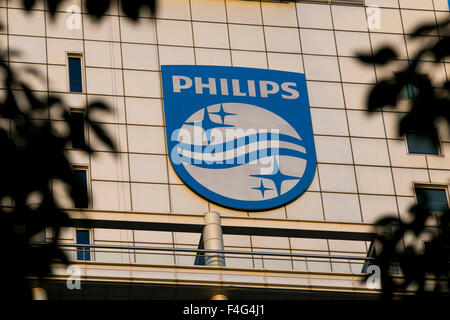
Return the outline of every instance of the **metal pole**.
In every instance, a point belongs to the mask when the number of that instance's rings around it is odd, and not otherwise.
[[[220,216],[217,212],[207,212],[204,217],[203,239],[204,247],[205,249],[214,250],[224,250],[223,236],[222,232]],[[223,253],[213,252],[205,252],[205,265],[210,266],[225,266],[225,257]]]
[[[228,300],[228,297],[222,294],[216,294],[212,296],[211,299],[212,300]]]
[[[48,299],[47,292],[45,289],[38,287],[33,287],[32,290],[32,294],[33,300],[46,300]]]

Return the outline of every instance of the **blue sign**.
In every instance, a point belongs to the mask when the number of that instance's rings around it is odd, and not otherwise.
[[[295,199],[307,189],[314,177],[316,166],[316,157],[306,83],[304,74],[251,68],[207,66],[175,65],[161,66],[167,143],[170,161],[175,171],[185,184],[198,194],[217,204],[239,210],[268,210],[285,204]]]

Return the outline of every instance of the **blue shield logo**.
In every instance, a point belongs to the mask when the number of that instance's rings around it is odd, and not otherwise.
[[[268,210],[285,204],[297,198],[307,189],[314,177],[316,166],[316,156],[306,82],[304,74],[251,68],[207,66],[168,65],[161,66],[167,143],[170,161],[175,171],[185,184],[198,194],[217,204],[239,210]]]

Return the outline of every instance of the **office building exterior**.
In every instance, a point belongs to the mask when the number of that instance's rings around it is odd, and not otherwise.
[[[115,7],[98,23],[86,15],[79,0],[65,1],[53,20],[41,6],[28,13],[15,1],[1,2],[0,15],[6,26],[0,33],[1,47],[10,49],[9,63],[20,71],[32,66],[46,76],[47,82],[30,76],[28,80],[39,93],[55,93],[62,96],[81,126],[85,105],[99,99],[113,107],[112,113],[99,113],[96,117],[113,139],[119,152],[113,153],[84,127],[79,138],[88,141],[96,152],[91,157],[74,147],[67,151],[79,178],[85,181],[90,203],[73,204],[55,182],[54,189],[60,204],[74,220],[74,225],[64,229],[61,240],[76,269],[57,264],[46,288],[49,299],[79,298],[84,299],[209,299],[213,297],[271,299],[333,298],[372,299],[379,295],[379,288],[361,281],[371,265],[373,226],[376,220],[387,214],[407,219],[409,207],[416,202],[416,188],[422,188],[447,206],[450,175],[450,129],[443,123],[437,127],[439,146],[425,144],[414,134],[398,137],[398,121],[408,109],[410,92],[406,92],[399,107],[366,114],[366,96],[375,83],[403,68],[424,42],[436,40],[439,34],[412,40],[408,36],[420,23],[446,20],[449,10],[447,0],[342,0],[288,1],[200,0],[160,0],[156,19],[145,13],[137,23],[130,21]],[[307,109],[310,115],[312,147],[315,151],[311,181],[291,199],[271,207],[247,208],[231,205],[212,198],[187,183],[173,168],[165,123],[176,113],[176,105],[168,112],[166,84],[161,78],[161,66],[241,67],[258,69],[258,79],[269,80],[273,70],[305,75]],[[387,44],[394,46],[398,54],[397,62],[387,67],[363,65],[355,58],[358,52],[373,52]],[[441,83],[450,76],[450,64],[423,61],[424,70],[434,83]],[[246,196],[276,196],[277,185],[260,176]],[[75,279],[80,273],[81,289],[68,286],[67,280]],[[232,96],[230,81],[228,91],[215,87],[215,95]],[[56,114],[49,114],[56,128],[61,127],[62,119]],[[199,91],[213,95],[204,78]],[[233,114],[223,98],[223,108],[212,111]],[[226,182],[226,177],[208,180],[212,185]],[[224,77],[234,69],[222,69]],[[12,55],[12,49],[20,51],[22,55]],[[223,250],[212,256],[213,249]],[[211,236],[213,245],[207,244]]]

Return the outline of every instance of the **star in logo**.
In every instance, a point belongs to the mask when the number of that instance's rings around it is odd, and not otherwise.
[[[210,113],[208,112],[207,108],[203,108],[204,112],[203,120],[201,121],[190,122],[186,122],[187,125],[198,126],[202,128],[205,132],[207,137],[208,142],[210,141],[211,133],[212,129],[216,128],[229,127],[234,127],[234,125],[230,125],[214,122],[212,121],[210,117]],[[228,113],[224,116],[229,115]]]
[[[258,187],[254,187],[250,188],[253,189],[261,191],[262,196],[264,199],[264,195],[265,191],[269,190],[273,190],[273,188],[266,188],[264,185],[262,180],[260,180],[260,186]]]
[[[275,186],[278,195],[281,195],[281,187],[283,182],[287,180],[299,180],[300,178],[301,177],[291,176],[283,174],[279,168],[276,158],[274,158],[274,166],[273,171],[271,174],[251,175],[249,176],[260,178],[272,180]]]
[[[223,124],[225,124],[225,118],[226,116],[237,115],[234,113],[229,113],[224,111],[222,103],[220,106],[220,110],[217,112],[209,112],[209,114],[214,114],[219,115]]]

